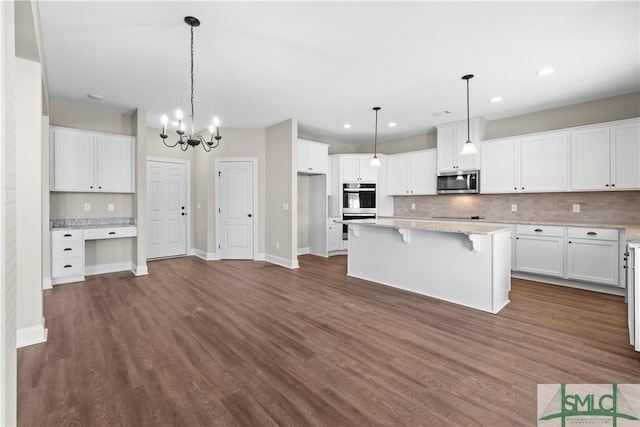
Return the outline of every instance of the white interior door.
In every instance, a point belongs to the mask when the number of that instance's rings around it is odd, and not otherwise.
[[[218,183],[219,199],[218,212],[219,229],[218,243],[219,259],[254,259],[254,223],[255,219],[254,204],[254,165],[252,161],[219,161],[217,175]]]
[[[153,258],[186,255],[187,249],[186,245],[187,237],[187,221],[188,207],[186,202],[187,166],[183,163],[177,163],[147,160],[147,211],[148,221],[147,258]]]

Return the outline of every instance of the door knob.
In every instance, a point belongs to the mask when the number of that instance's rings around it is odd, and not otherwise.
[[[250,213],[249,212],[248,217],[252,217],[252,214]]]

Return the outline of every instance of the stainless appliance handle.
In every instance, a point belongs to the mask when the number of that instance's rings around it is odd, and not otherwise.
[[[466,177],[467,190],[471,190],[470,183],[471,174],[467,174]]]
[[[373,188],[359,188],[355,189],[349,188],[344,188],[343,191],[346,192],[350,193],[369,192],[374,192],[377,191]]]
[[[356,216],[361,217],[374,217],[377,215],[373,214],[343,214],[343,217],[352,217]]]

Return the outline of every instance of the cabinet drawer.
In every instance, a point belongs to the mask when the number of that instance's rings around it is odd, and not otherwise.
[[[516,234],[538,235],[543,236],[548,236],[563,237],[563,227],[559,226],[535,225],[527,225],[517,224],[516,227]]]
[[[69,241],[56,241],[52,242],[52,259],[62,259],[78,257],[82,257],[83,247],[83,240],[71,240]]]
[[[83,230],[57,230],[51,232],[51,236],[52,242],[59,241],[81,240],[83,237]]]
[[[53,278],[69,276],[82,275],[84,271],[83,257],[77,257],[68,259],[54,260],[52,262],[52,276]]]
[[[114,238],[132,237],[137,235],[137,227],[117,227],[113,228],[91,229],[86,231],[84,236],[85,240],[105,239]]]
[[[568,237],[571,238],[601,240],[617,241],[619,239],[618,234],[618,230],[614,229],[593,228],[579,227],[568,227]]]

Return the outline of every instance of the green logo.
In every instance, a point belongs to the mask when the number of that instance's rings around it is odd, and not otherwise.
[[[560,387],[539,416],[539,421],[545,421],[559,419],[561,427],[565,427],[568,420],[571,424],[598,424],[602,425],[607,424],[617,427],[619,419],[638,421],[639,419],[625,396],[620,390],[617,384],[606,385],[584,384],[571,385],[568,392],[566,384],[550,385]],[[541,399],[541,387],[546,385],[538,385],[538,398]],[[538,422],[541,427],[547,424]],[[633,387],[640,387],[636,385],[629,385]],[[637,388],[631,390],[637,392]]]

